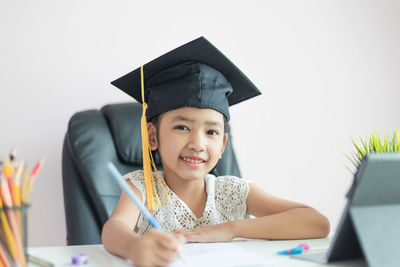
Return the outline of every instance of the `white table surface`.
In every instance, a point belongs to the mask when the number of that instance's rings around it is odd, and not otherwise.
[[[268,266],[366,266],[365,260],[355,260],[330,263],[329,265],[316,263],[290,258],[289,256],[277,255],[278,251],[292,248],[297,246],[301,243],[306,242],[310,247],[309,253],[327,250],[330,242],[330,238],[323,238],[321,239],[295,240],[276,241],[245,239],[236,239],[231,242],[227,243],[201,244],[196,244],[202,246],[201,249],[206,250],[212,246],[214,250],[216,245],[221,248],[235,246],[237,249],[254,254],[255,258],[264,260],[266,262],[249,265],[235,265],[238,266],[251,266],[255,267]],[[105,251],[102,245],[86,245],[84,246],[69,246],[47,247],[32,247],[27,250],[30,254],[47,260],[55,264],[55,266],[77,266],[71,264],[71,259],[74,254],[81,253],[88,253],[89,263],[81,266],[87,267],[92,266],[122,267],[127,266],[132,266],[129,262],[123,259],[112,255]],[[190,266],[190,253],[185,255],[185,247],[182,253],[182,258],[187,261],[186,256],[189,256],[189,262],[182,263],[178,266]],[[40,266],[30,262],[29,267]],[[189,252],[189,247],[187,247],[186,251]],[[221,264],[216,266],[223,266],[222,262]],[[190,246],[188,243],[186,246]],[[235,255],[231,255],[233,258]]]

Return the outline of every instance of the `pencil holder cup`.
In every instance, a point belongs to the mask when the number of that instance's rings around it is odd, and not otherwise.
[[[28,227],[27,222],[28,224],[28,208],[31,206],[29,205],[23,205],[19,206],[16,206],[15,209],[17,212],[18,214],[18,209],[21,216],[21,223],[19,226],[21,231],[22,241],[23,247],[25,251],[27,249],[28,235],[28,230],[27,232]]]
[[[11,263],[12,266],[26,266],[27,238],[28,231],[27,230],[27,212],[30,205],[20,205],[11,207],[3,206],[0,210],[0,220],[1,224],[0,235],[0,260],[3,262],[7,261]]]

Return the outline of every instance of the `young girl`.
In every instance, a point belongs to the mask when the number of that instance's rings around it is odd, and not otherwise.
[[[214,176],[209,173],[221,158],[228,140],[227,125],[229,118],[229,106],[260,94],[258,90],[237,67],[205,39],[201,37],[166,54],[113,82],[116,86],[143,103],[142,132],[144,170],[128,173],[124,177],[163,228],[163,232],[152,229],[137,208],[124,192],[108,221],[103,225],[102,240],[105,248],[112,253],[131,259],[136,266],[164,266],[174,260],[184,242],[225,242],[237,237],[268,239],[298,239],[326,237],[329,232],[329,221],[314,209],[308,206],[279,198],[267,193],[255,185],[243,179],[231,176]],[[149,149],[159,151],[164,172],[153,172],[150,166],[151,158],[148,153]],[[256,218],[245,219],[245,215],[252,215]]]

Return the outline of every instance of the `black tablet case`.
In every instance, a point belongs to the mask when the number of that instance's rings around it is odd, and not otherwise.
[[[295,258],[319,262],[329,262],[364,257],[370,266],[400,266],[400,255],[399,251],[400,233],[400,154],[391,153],[389,154],[371,154],[364,158],[355,175],[354,182],[348,193],[348,202],[340,220],[338,228],[327,253],[311,253],[292,256]]]

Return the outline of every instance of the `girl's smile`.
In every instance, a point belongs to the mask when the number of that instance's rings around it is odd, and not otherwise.
[[[187,166],[195,168],[199,167],[205,163],[207,161],[199,157],[193,156],[181,156],[180,158],[182,159]]]

